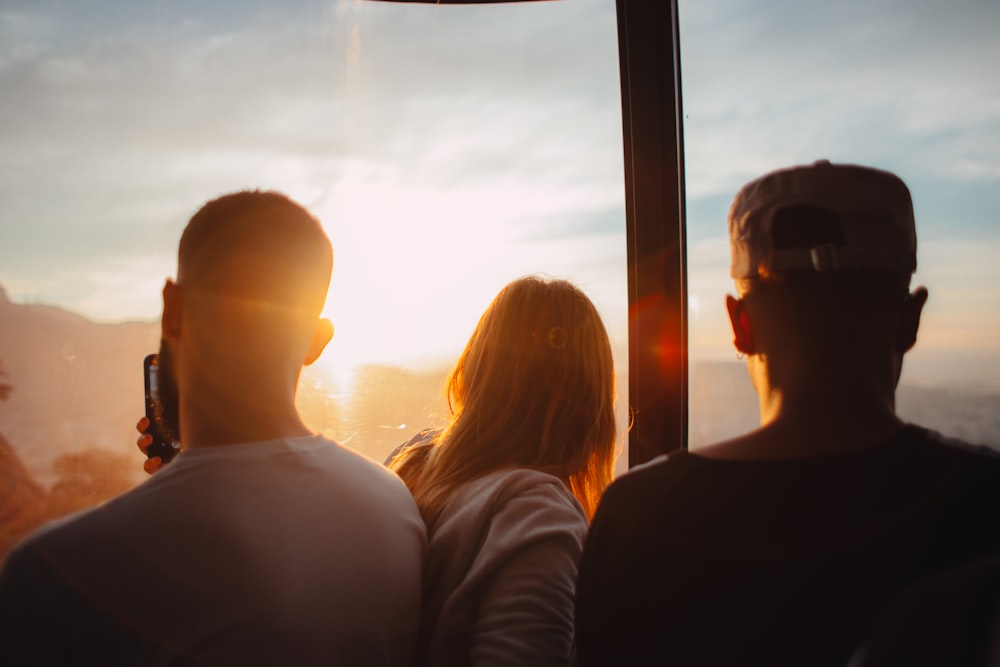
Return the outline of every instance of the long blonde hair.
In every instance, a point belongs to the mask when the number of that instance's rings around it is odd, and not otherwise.
[[[428,525],[432,525],[450,498],[462,485],[495,470],[519,467],[545,471],[563,480],[591,518],[601,495],[612,479],[616,442],[614,366],[608,334],[594,305],[582,291],[567,281],[531,276],[516,280],[502,289],[485,311],[445,385],[452,418],[447,426],[427,444],[402,451],[391,464],[409,486]]]

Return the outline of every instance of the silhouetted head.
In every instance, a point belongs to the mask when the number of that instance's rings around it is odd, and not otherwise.
[[[885,171],[853,165],[836,165],[824,162],[772,172],[744,186],[734,199],[729,217],[733,275],[740,298],[727,300],[739,352],[764,356],[773,375],[821,375],[865,368],[895,386],[903,353],[913,345],[926,290],[908,293],[911,275],[916,267],[916,237],[910,191],[898,177]]]
[[[168,282],[164,289],[163,337],[169,345],[161,345],[167,386],[176,379],[182,398],[188,391],[206,397],[199,408],[224,412],[236,406],[265,416],[271,402],[280,411],[293,397],[301,366],[315,359],[333,332],[327,321],[318,319],[324,305],[332,268],[332,247],[321,225],[307,210],[279,192],[245,191],[229,194],[208,202],[191,218],[179,242],[177,283]]]
[[[452,421],[439,437],[430,462],[416,478],[416,497],[422,510],[433,519],[458,485],[492,471],[512,467],[525,467],[548,472],[564,480],[590,515],[612,476],[616,437],[614,368],[609,339],[596,308],[583,292],[567,281],[526,276],[505,286],[486,309],[446,383]],[[408,480],[404,465],[400,473]]]
[[[184,231],[179,244],[177,281],[188,293],[255,302],[261,309],[282,307],[302,311],[317,318],[324,305],[332,268],[332,247],[319,221],[300,205],[280,193],[254,190],[229,194],[208,202],[191,219]]]

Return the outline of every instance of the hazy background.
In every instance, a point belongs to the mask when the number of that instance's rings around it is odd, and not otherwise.
[[[613,338],[619,373],[621,432],[627,423],[627,310],[620,98],[614,0],[581,0],[470,7],[419,6],[356,0],[241,1],[5,0],[0,8],[0,362],[10,392],[0,391],[0,498],[12,534],[44,518],[103,500],[142,479],[133,425],[142,411],[141,359],[158,345],[159,288],[174,271],[177,240],[188,218],[204,201],[231,190],[257,187],[283,190],[318,214],[334,242],[336,257],[327,313],[337,328],[332,346],[304,376],[299,403],[314,427],[377,459],[413,432],[443,419],[440,383],[490,299],[508,280],[536,271],[572,279],[595,300]],[[722,299],[730,288],[725,218],[731,197],[743,183],[770,169],[822,158],[870,164],[898,172],[913,190],[920,241],[917,280],[932,292],[917,348],[908,356],[898,403],[903,417],[1000,449],[1000,182],[999,4],[995,2],[715,0],[680,3],[688,219],[691,367],[691,447],[748,430],[756,424],[756,401],[730,343]]]

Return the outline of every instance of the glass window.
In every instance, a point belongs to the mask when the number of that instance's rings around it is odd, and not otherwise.
[[[175,270],[177,240],[188,218],[203,202],[227,191],[249,188],[278,189],[303,203],[321,218],[335,245],[335,268],[326,312],[337,328],[331,347],[302,377],[299,405],[311,426],[377,460],[418,429],[441,423],[446,407],[440,398],[441,382],[485,307],[504,283],[527,273],[544,273],[573,280],[594,299],[612,336],[620,372],[620,406],[627,405],[625,244],[620,97],[614,2],[609,0],[446,7],[345,0],[281,2],[23,2],[5,2],[0,12],[0,297],[0,443],[12,514],[0,549],[33,522],[106,499],[143,479],[133,424],[142,413],[141,359],[159,345],[160,286]]]
[[[897,0],[822,2],[721,0],[714,2],[680,2],[687,191],[691,376],[690,446],[694,447],[747,431],[758,424],[756,399],[742,364],[737,363],[723,303],[724,294],[731,292],[726,217],[731,198],[742,184],[772,169],[822,159],[873,165],[898,173],[912,189],[918,229],[918,269],[913,284],[928,286],[930,293],[917,346],[906,358],[898,395],[898,411],[904,418],[970,441],[1000,448],[1000,268],[1000,229],[995,223],[1000,197],[1000,82],[995,71],[1000,51],[994,32],[1000,21],[1000,4],[987,2],[945,3]]]

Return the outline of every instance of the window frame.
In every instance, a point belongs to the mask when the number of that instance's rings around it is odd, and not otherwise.
[[[688,363],[686,247],[683,133],[677,0],[617,0],[621,79],[628,258],[629,399],[633,420],[629,434],[629,467],[634,467],[670,451],[687,447],[688,419]]]

